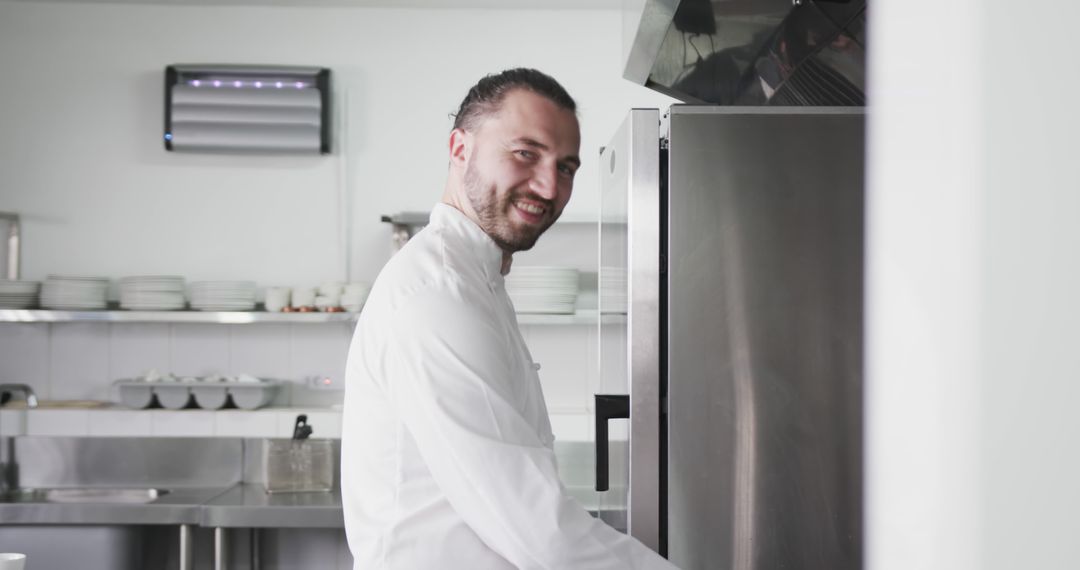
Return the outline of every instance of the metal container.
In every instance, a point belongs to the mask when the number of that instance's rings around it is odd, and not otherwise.
[[[333,448],[331,440],[321,439],[266,439],[264,443],[264,478],[267,493],[292,492],[330,492],[333,482]]]
[[[218,382],[177,381],[169,382],[149,382],[138,380],[118,380],[114,383],[118,392],[117,401],[128,408],[141,409],[153,407],[155,402],[166,409],[182,409],[188,407],[193,400],[198,407],[209,410],[221,409],[227,406],[230,397],[237,408],[252,410],[263,407],[271,403],[279,390],[282,382],[278,380],[262,380],[255,382],[224,381]]]

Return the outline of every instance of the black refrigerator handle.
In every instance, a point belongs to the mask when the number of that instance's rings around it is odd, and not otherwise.
[[[595,431],[596,477],[595,490],[600,491],[607,491],[609,487],[609,453],[608,420],[613,419],[630,419],[630,404],[629,395],[611,395],[595,394]]]

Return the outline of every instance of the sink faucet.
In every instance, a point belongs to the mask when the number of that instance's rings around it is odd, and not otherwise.
[[[15,392],[22,392],[23,394],[28,408],[36,408],[38,404],[37,398],[32,388],[28,384],[14,383],[0,383],[0,402],[3,402],[3,396]]]

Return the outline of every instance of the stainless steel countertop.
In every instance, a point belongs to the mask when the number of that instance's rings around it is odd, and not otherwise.
[[[171,488],[169,493],[150,503],[136,504],[47,503],[43,502],[0,502],[0,525],[41,524],[148,525],[168,525],[193,524],[206,527],[247,528],[343,528],[344,524],[340,490],[324,493],[289,493],[267,494],[261,484],[242,483],[229,487],[193,488]],[[589,489],[572,487],[566,490],[595,516],[600,509]],[[608,506],[604,511],[625,516],[622,508]],[[606,515],[606,520],[618,525],[618,521]]]
[[[344,528],[344,522],[340,491],[305,493],[267,493],[261,484],[238,484],[202,506],[200,525],[207,527],[275,528],[297,527],[312,528]]]
[[[306,528],[344,528],[340,492],[267,494],[261,484],[238,484],[231,487],[197,488],[171,488],[169,493],[149,503],[141,504],[18,502],[0,502],[0,525],[34,524],[159,525],[195,524],[208,527],[269,528],[301,527]]]
[[[150,525],[197,524],[201,522],[201,506],[229,489],[220,487],[201,488],[170,488],[169,493],[149,503],[141,504],[95,503],[6,502],[0,502],[0,525],[15,524],[85,524]]]

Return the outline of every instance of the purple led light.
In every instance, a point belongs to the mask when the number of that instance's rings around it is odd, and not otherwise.
[[[194,80],[189,83],[193,86],[198,87],[202,84],[201,83],[199,80]]]
[[[283,87],[283,82],[279,81],[275,83],[275,87],[280,89],[281,88]]]
[[[233,84],[233,86],[238,88],[242,86],[242,82],[240,81],[234,81]]]
[[[216,87],[220,87],[221,85],[221,81],[217,80],[213,81],[213,86]]]
[[[305,87],[305,84],[302,82],[296,82],[295,85],[296,88],[301,89]]]
[[[253,83],[256,88],[261,88],[263,84],[262,83],[261,81],[257,81]]]

